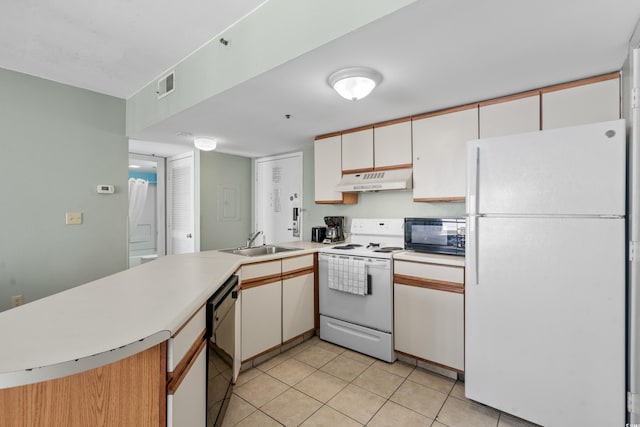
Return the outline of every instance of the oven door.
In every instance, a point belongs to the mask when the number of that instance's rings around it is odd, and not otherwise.
[[[347,257],[339,255],[319,253],[319,309],[321,315],[330,317],[388,333],[392,333],[392,280],[391,259],[386,259],[355,257]],[[329,288],[328,275],[330,258],[355,259],[363,260],[368,281],[368,288],[365,295],[356,294],[345,291]]]

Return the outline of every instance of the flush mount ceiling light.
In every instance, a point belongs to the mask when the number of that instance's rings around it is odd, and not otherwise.
[[[217,141],[211,138],[204,138],[200,137],[194,139],[194,145],[197,149],[205,151],[211,151],[216,149],[217,145]]]
[[[365,67],[351,67],[336,71],[328,77],[328,84],[341,96],[346,99],[355,101],[366,97],[382,80],[382,75],[378,72],[372,69]]]

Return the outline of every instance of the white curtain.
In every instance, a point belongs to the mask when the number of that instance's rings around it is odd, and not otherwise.
[[[148,186],[149,185],[148,181],[142,179],[130,178],[129,181],[129,233],[133,234],[139,222],[143,212],[147,196]]]

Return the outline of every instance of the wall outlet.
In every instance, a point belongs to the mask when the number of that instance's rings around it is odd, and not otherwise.
[[[78,225],[82,224],[82,212],[67,212],[66,215],[66,225]]]
[[[24,304],[24,302],[23,295],[14,295],[16,296],[12,296],[12,307],[16,307]]]

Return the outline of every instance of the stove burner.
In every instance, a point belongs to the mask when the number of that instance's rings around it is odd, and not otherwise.
[[[374,248],[380,248],[380,243],[370,243],[367,245],[367,249]]]
[[[386,253],[390,253],[396,251],[404,250],[404,248],[400,247],[386,247],[382,248],[379,248],[374,250],[373,252]]]
[[[354,249],[358,247],[360,247],[363,245],[355,244],[348,244],[341,246],[336,246],[332,248],[334,249],[345,250],[349,250]]]

